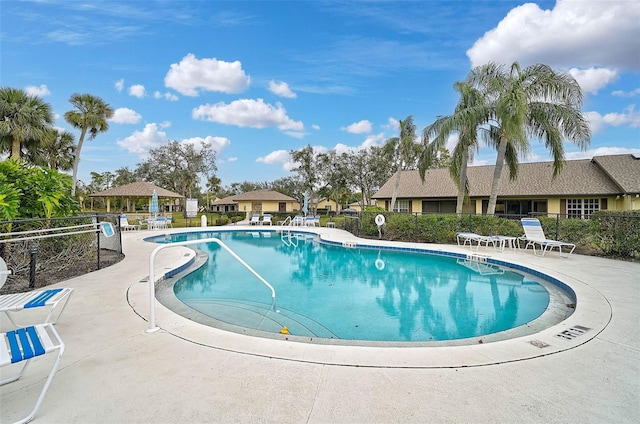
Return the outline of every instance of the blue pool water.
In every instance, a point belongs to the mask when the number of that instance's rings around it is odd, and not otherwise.
[[[271,291],[247,270],[216,244],[198,244],[197,248],[208,253],[209,259],[206,265],[179,280],[174,287],[176,297],[190,307],[225,324],[269,332],[278,333],[286,326],[292,335],[319,338],[374,341],[441,341],[483,336],[523,325],[539,317],[549,305],[549,292],[531,276],[495,266],[435,255],[376,249],[347,248],[315,242],[309,238],[302,238],[296,243],[283,242],[279,234],[272,232],[238,232],[176,234],[162,241],[172,242],[217,236],[275,288],[276,298],[273,306]]]

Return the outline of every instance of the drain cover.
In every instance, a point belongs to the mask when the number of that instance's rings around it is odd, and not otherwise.
[[[586,327],[575,325],[577,326],[575,326],[556,335],[556,337],[561,338],[567,340],[572,340],[577,337],[584,334],[591,329]]]
[[[529,343],[536,347],[541,348],[545,348],[549,346],[550,345],[541,341],[535,340],[531,340],[533,341],[529,341]]]

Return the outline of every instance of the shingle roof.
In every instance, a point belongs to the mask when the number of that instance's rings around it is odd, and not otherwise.
[[[229,196],[224,198],[215,200],[216,201],[212,202],[212,205],[223,205],[236,204],[238,203],[234,200],[234,196]]]
[[[259,190],[238,194],[224,199],[220,199],[226,201],[231,200],[235,202],[242,201],[276,201],[289,202],[297,200],[288,196],[273,190]]]
[[[508,167],[503,169],[497,195],[510,197],[529,196],[617,195],[621,194],[640,193],[640,161],[630,155],[597,156],[592,159],[566,161],[560,175],[553,180],[553,162],[523,163],[519,165],[518,178],[514,181],[510,181]],[[420,179],[417,171],[402,171],[397,198],[433,198],[456,197],[457,189],[449,173],[449,169],[433,169],[426,172],[424,184]],[[494,166],[476,166],[468,168],[469,192],[470,197],[486,197],[490,195]],[[392,197],[395,175],[383,185],[373,198],[380,199]]]
[[[147,182],[141,181],[113,188],[99,192],[90,194],[89,197],[151,197],[154,189],[155,189],[159,198],[184,198],[184,196],[170,191],[161,187],[159,187]]]

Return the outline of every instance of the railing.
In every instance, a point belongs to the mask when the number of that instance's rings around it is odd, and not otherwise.
[[[149,291],[150,313],[150,328],[145,332],[151,333],[160,329],[156,326],[155,309],[155,273],[154,268],[156,255],[164,248],[189,245],[195,244],[208,243],[212,242],[217,244],[225,250],[235,259],[256,277],[266,286],[270,289],[272,297],[272,305],[275,306],[275,299],[276,295],[275,290],[271,284],[270,284],[225,244],[219,239],[212,238],[192,240],[161,245],[154,249],[150,256],[149,263]]]

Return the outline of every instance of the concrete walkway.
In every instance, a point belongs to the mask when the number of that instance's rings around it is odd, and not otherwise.
[[[269,423],[421,423],[430,422],[501,423],[636,423],[640,421],[640,264],[576,255],[560,259],[556,253],[540,258],[529,252],[480,250],[485,254],[540,270],[568,282],[578,294],[577,308],[570,321],[534,335],[480,345],[408,348],[325,346],[250,337],[203,326],[180,317],[156,302],[158,332],[148,333],[149,306],[148,289],[149,255],[158,246],[141,240],[154,232],[142,231],[122,234],[126,259],[114,266],[57,284],[77,289],[56,327],[67,345],[61,364],[34,422],[43,423],[208,423],[212,422]],[[35,360],[23,380],[0,387],[1,423],[12,422],[26,414],[35,401],[51,363],[46,357]],[[186,247],[174,247],[160,251],[154,272],[159,275],[184,263],[193,253]],[[555,334],[575,324],[592,328],[588,333],[564,344]],[[323,228],[315,230],[334,240],[352,240],[352,236],[344,231]],[[469,252],[456,246],[421,245],[426,248]],[[549,347],[537,348],[531,341],[544,341]],[[2,329],[9,327],[3,317]]]

